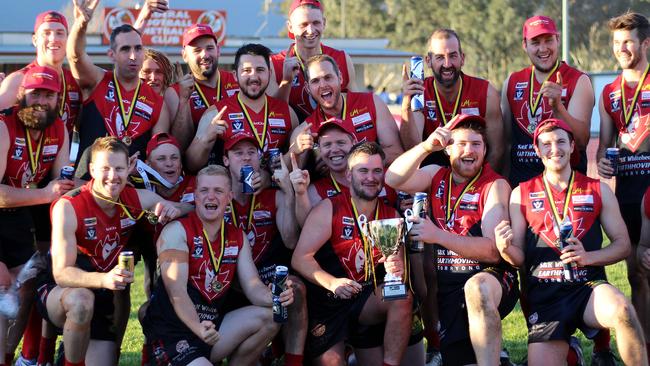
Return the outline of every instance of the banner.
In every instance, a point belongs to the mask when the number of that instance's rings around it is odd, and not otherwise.
[[[148,22],[142,36],[144,46],[181,46],[182,36],[184,30],[194,23],[202,23],[210,25],[213,30],[218,41],[218,45],[224,45],[226,37],[226,12],[223,10],[191,10],[173,9],[163,13],[154,13]],[[131,8],[112,7],[104,8],[104,20],[102,26],[102,40],[103,44],[109,44],[110,35],[113,29],[125,23],[134,24],[138,14],[139,10]]]

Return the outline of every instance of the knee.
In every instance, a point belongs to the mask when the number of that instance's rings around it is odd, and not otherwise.
[[[69,289],[62,300],[67,319],[79,324],[89,323],[92,318],[94,309],[94,295],[92,291],[84,288],[76,288],[74,289]]]
[[[257,321],[257,327],[259,331],[272,336],[276,334],[280,329],[281,324],[275,322],[273,318],[273,312],[271,308],[261,307],[255,307],[255,315],[252,314]]]
[[[494,303],[491,299],[490,287],[486,275],[479,274],[472,277],[465,283],[464,290],[466,302],[469,310],[488,310],[495,311],[496,307]]]
[[[632,304],[626,299],[621,297],[613,303],[614,315],[614,324],[618,324],[627,327],[632,327],[636,321],[636,313],[634,308]]]

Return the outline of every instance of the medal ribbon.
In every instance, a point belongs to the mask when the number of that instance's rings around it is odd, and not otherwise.
[[[572,170],[563,207],[562,217],[560,217],[550,187],[544,175],[543,178],[544,189],[546,194],[553,213],[553,217],[557,228],[559,229],[560,223],[567,217],[569,204],[572,193],[572,189],[574,182],[575,174]]]
[[[216,281],[221,262],[224,255],[225,245],[225,223],[222,217],[220,232],[220,251],[219,258],[215,259],[214,251],[212,247],[212,243],[210,242],[209,237],[205,229],[202,229],[203,235],[208,245],[207,245],[210,256],[211,262],[214,272],[214,281]]]
[[[31,172],[33,180],[36,176],[40,160],[42,149],[42,144],[45,133],[45,131],[42,131],[39,140],[38,144],[34,155],[33,150],[34,152],[32,145],[31,136],[27,128],[25,128],[25,135],[27,142],[28,154]]]
[[[445,222],[448,224],[451,219],[453,215],[456,211],[464,195],[474,184],[479,178],[481,176],[483,167],[481,167],[479,171],[465,186],[458,197],[452,208],[451,202],[452,188],[452,184],[453,180],[452,177],[452,173],[450,170],[447,190],[446,211],[446,218]]]
[[[268,102],[267,97],[268,96],[264,95],[264,117],[262,134],[261,138],[248,112],[246,105],[242,102],[240,92],[237,95],[237,101],[245,116],[249,126],[253,133],[259,145],[260,150],[264,151],[264,147],[266,142],[267,135],[268,121]]]
[[[342,102],[343,106],[342,109],[342,113],[340,117],[342,121],[346,119],[347,111],[347,104],[346,102],[347,94],[346,97],[342,97]],[[322,116],[322,120],[323,122],[329,119],[322,108],[321,106],[320,109]]]
[[[128,115],[126,112],[121,94],[121,88],[117,79],[115,73],[113,73],[113,79],[118,99],[118,104],[120,109],[120,113],[122,117],[122,121],[124,125],[124,134],[127,135],[128,127],[134,111],[136,102],[139,95],[141,84],[141,79],[138,78],[138,83],[132,98]]]
[[[63,117],[65,110],[65,106],[67,90],[67,86],[64,73],[62,71],[60,75],[60,76],[62,83],[62,89],[61,94],[59,111],[58,115],[61,119]]]
[[[196,90],[207,109],[209,107],[213,104],[209,103],[203,92],[201,87],[200,84],[195,81],[194,82],[195,90]],[[220,74],[218,70],[217,72],[216,95],[215,102],[220,101],[221,97],[221,93]]]
[[[303,61],[299,54],[295,44],[295,42],[287,54],[288,55],[291,53],[291,49],[293,49],[293,53],[294,53],[299,63],[303,78],[306,83],[307,79],[304,62]],[[323,54],[322,47],[323,46],[319,45],[319,54]]]
[[[245,229],[246,230],[250,229],[252,225],[254,208],[255,204],[255,196],[253,196],[250,205],[248,215],[248,221],[247,225]],[[233,220],[233,224],[237,227],[239,227],[237,221],[237,216],[236,211],[232,202],[232,201],[229,203],[231,211],[231,216]]]
[[[140,210],[140,214],[136,216],[131,213],[129,209],[136,209],[127,205],[123,204],[119,198],[115,201],[103,197],[95,192],[91,188],[91,194],[95,197],[102,200],[119,206],[127,216],[129,218],[132,220],[137,221],[145,214],[155,214],[151,211],[142,209]]]
[[[341,190],[337,182],[334,178],[330,172],[330,178],[333,185],[337,193],[340,193],[341,191]]]
[[[354,202],[352,198],[350,198],[352,208],[355,218],[355,223],[359,232],[363,244],[364,250],[364,281],[368,281],[367,280],[371,272],[372,273],[373,281],[375,288],[376,286],[376,281],[374,265],[373,257],[372,252],[372,247],[364,235],[359,221],[359,215]],[[379,206],[377,202],[375,209],[374,221],[378,219],[379,211]]]
[[[535,65],[531,66],[531,71],[529,91],[529,106],[530,114],[533,118],[536,114],[536,112],[539,107],[542,94],[538,93],[537,97],[533,101],[534,89]],[[549,80],[552,75],[558,70],[560,64],[557,60],[553,68],[548,74],[544,80],[540,85]]]
[[[648,64],[641,78],[638,83],[631,103],[629,109],[627,107],[627,100],[625,97],[625,80],[621,75],[621,86],[620,84],[622,106],[624,117],[624,126],[626,129],[629,124],[640,92],[644,83],[646,77],[650,68],[650,64]]]
[[[442,117],[443,122],[443,126],[446,126],[448,122],[447,121],[444,109],[442,105],[435,78],[434,77],[433,83],[433,87],[436,100],[438,107],[441,113],[440,114]],[[461,95],[463,90],[463,79],[462,74],[460,78],[459,77],[460,84],[452,112],[451,119],[457,114],[458,107],[460,104]]]

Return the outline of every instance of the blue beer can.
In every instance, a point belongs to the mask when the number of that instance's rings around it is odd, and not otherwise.
[[[74,167],[70,166],[64,166],[61,170],[60,175],[60,179],[65,180],[73,180],[74,176]]]
[[[424,71],[423,58],[420,56],[412,56],[410,62],[410,74],[411,78],[415,78],[420,80],[424,80]],[[422,94],[412,95],[411,102],[411,111],[421,111],[424,107],[424,95]]]
[[[249,165],[243,165],[240,170],[240,174],[242,186],[242,193],[249,194],[253,194],[255,190],[254,189],[252,184],[254,171],[253,167]]]
[[[288,313],[287,308],[281,305],[280,299],[280,295],[286,288],[286,283],[288,276],[288,268],[285,266],[276,266],[275,271],[272,288],[273,302],[273,316],[274,322],[279,323],[286,323],[288,320]]]
[[[607,147],[605,156],[611,163],[612,167],[614,171],[613,174],[614,176],[618,175],[619,162],[620,156],[620,152],[619,148],[614,147],[612,148],[608,148]]]

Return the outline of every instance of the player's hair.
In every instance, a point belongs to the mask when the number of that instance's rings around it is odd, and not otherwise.
[[[234,69],[237,70],[239,65],[241,56],[244,55],[259,56],[263,57],[265,61],[268,68],[270,69],[270,60],[271,50],[267,47],[261,44],[249,43],[239,48],[236,52],[234,63]]]
[[[97,153],[102,152],[123,153],[128,162],[129,156],[129,151],[127,146],[121,140],[116,137],[112,136],[103,137],[97,138],[94,142],[90,147],[91,161],[92,162]]]
[[[170,61],[165,54],[152,48],[145,48],[145,59],[151,59],[158,64],[163,74],[163,80],[162,91],[166,90],[173,82],[174,71],[172,65]]]
[[[117,46],[116,43],[116,38],[119,34],[124,33],[136,32],[137,34],[141,36],[141,35],[140,31],[139,31],[131,25],[129,24],[123,24],[113,29],[110,35],[110,48],[115,51]]]
[[[543,133],[551,132],[557,130],[561,130],[565,131],[568,135],[571,142],[575,141],[574,140],[574,137],[572,132],[570,132],[552,124],[547,124],[549,125],[542,126],[537,134],[540,135]],[[539,144],[539,139],[538,142]]]
[[[364,141],[353,145],[348,155],[348,169],[350,169],[349,162],[353,160],[356,156],[361,155],[367,155],[371,156],[374,155],[378,155],[381,157],[382,165],[385,163],[386,156],[383,150],[379,144],[375,142]]]
[[[481,135],[483,142],[487,148],[488,144],[486,130],[485,126],[479,122],[475,120],[469,119],[458,124],[454,129],[455,130],[462,129],[466,129],[471,130]]]
[[[446,28],[441,28],[434,30],[434,31],[430,37],[428,43],[430,48],[431,41],[434,39],[447,39],[454,38],[457,40],[459,48],[459,52],[462,53],[462,48],[461,41],[458,35],[454,30]]]
[[[629,11],[619,16],[609,20],[608,25],[610,31],[620,30],[624,30],[631,31],[635,29],[637,30],[637,35],[640,41],[643,41],[649,37],[650,37],[650,23],[644,15],[637,13]]]
[[[310,80],[309,72],[309,68],[311,64],[325,62],[329,62],[332,66],[337,76],[340,78],[341,76],[340,70],[335,60],[331,56],[324,54],[321,54],[310,57],[306,62],[305,65],[305,71],[307,75],[307,79]]]
[[[203,175],[210,176],[222,176],[226,178],[228,182],[228,189],[232,190],[232,180],[229,172],[224,166],[211,164],[203,168],[197,173],[196,178],[197,185],[198,183],[198,178]]]

